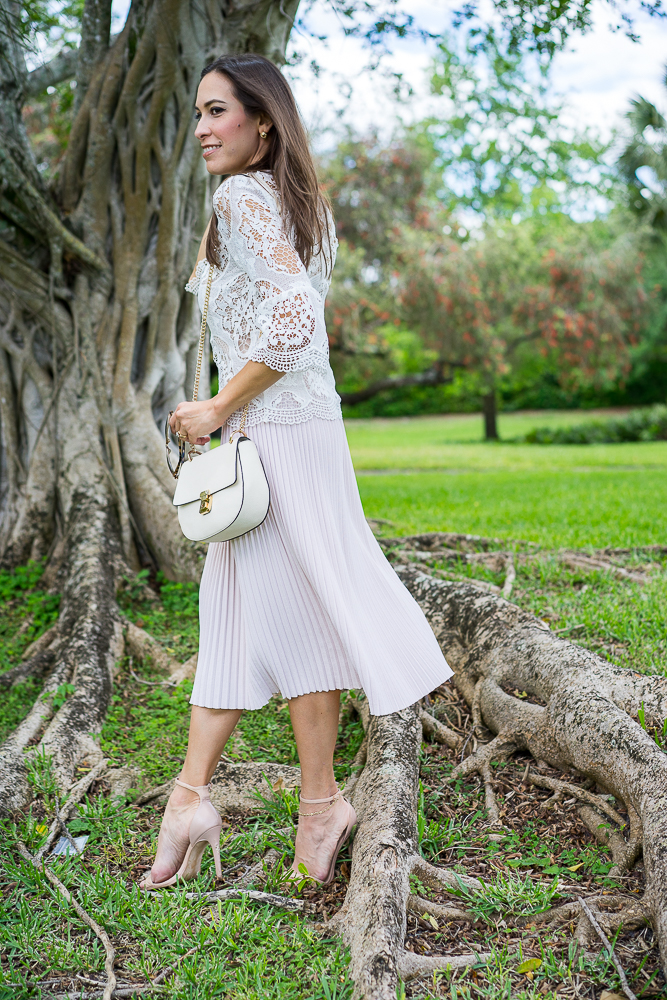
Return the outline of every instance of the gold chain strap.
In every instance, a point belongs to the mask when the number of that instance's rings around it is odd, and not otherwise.
[[[213,275],[213,267],[209,262],[209,269],[206,292],[201,324],[199,348],[193,390],[192,401],[196,402],[198,397],[199,383],[204,350],[209,306],[210,295]]]
[[[214,267],[209,263],[209,270],[204,305],[202,313],[202,317],[198,355],[193,390],[192,401],[196,402],[198,398],[199,385],[205,342],[209,305],[213,274]],[[243,412],[241,425],[238,431],[243,435],[245,432],[246,422],[248,414],[250,402],[245,404]],[[230,442],[231,442],[233,435],[230,435]]]

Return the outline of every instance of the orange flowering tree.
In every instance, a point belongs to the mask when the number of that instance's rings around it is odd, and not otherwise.
[[[416,130],[384,148],[374,139],[344,142],[326,167],[326,183],[335,208],[341,248],[327,310],[333,361],[344,403],[355,404],[385,390],[449,381],[463,368],[472,393],[484,404],[487,437],[496,437],[496,400],[498,385],[524,365],[548,366],[564,389],[605,388],[623,379],[630,367],[630,350],[640,334],[645,303],[637,238],[599,221],[576,223],[563,212],[537,213],[513,225],[509,219],[498,221],[489,213],[474,238],[456,222],[451,204],[443,207],[439,153],[425,131]]]

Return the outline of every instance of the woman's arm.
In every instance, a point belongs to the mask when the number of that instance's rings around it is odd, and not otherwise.
[[[169,421],[173,432],[178,433],[191,443],[203,445],[209,441],[211,433],[227,421],[229,416],[282,378],[284,372],[273,370],[262,362],[248,361],[244,367],[211,399],[198,402],[180,402]]]

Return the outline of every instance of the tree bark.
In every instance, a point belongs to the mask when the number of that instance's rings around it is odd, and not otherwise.
[[[498,440],[499,437],[497,427],[497,393],[494,387],[482,397],[485,434],[485,440]]]
[[[195,299],[184,290],[206,222],[211,188],[193,132],[192,111],[201,68],[222,52],[257,51],[281,63],[299,0],[249,0],[204,7],[189,0],[134,0],[124,28],[109,47],[110,0],[86,0],[76,71],[78,109],[54,191],[47,190],[34,161],[20,112],[25,94],[50,80],[46,70],[30,82],[15,26],[18,15],[13,0],[0,0],[0,123],[3,135],[0,165],[0,563],[7,568],[49,555],[47,578],[64,593],[58,641],[50,649],[52,663],[41,700],[5,746],[0,762],[0,794],[5,812],[23,806],[29,797],[23,748],[29,743],[51,755],[59,784],[66,787],[81,756],[95,757],[94,735],[99,731],[109,702],[114,661],[123,651],[114,592],[120,575],[144,564],[158,568],[171,578],[198,580],[204,551],[182,538],[172,504],[174,482],[167,470],[161,428],[167,412],[188,395],[195,363],[198,324]],[[67,683],[76,689],[56,712],[52,709],[55,692]],[[70,57],[53,66],[52,78],[73,71]]]

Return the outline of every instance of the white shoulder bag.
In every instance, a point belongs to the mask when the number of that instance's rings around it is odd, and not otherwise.
[[[184,534],[190,540],[200,542],[218,542],[236,538],[259,526],[266,518],[270,502],[269,486],[256,446],[244,433],[249,403],[244,408],[241,428],[230,436],[229,441],[204,453],[200,452],[179,437],[179,459],[175,470],[171,463],[169,419],[173,412],[166,418],[165,433],[168,465],[171,473],[178,480],[173,501],[178,510],[179,523]],[[204,349],[213,268],[210,264],[202,322],[192,401],[197,402],[200,375]]]

